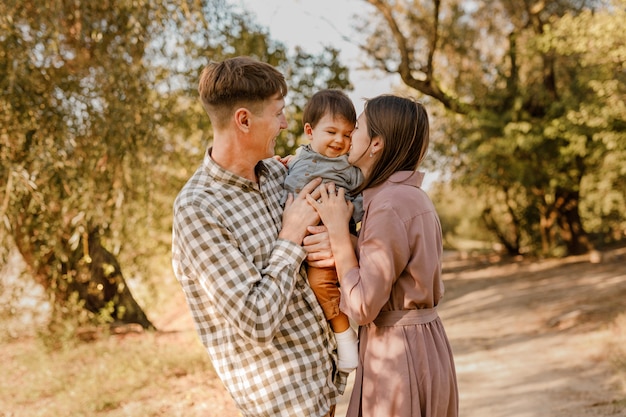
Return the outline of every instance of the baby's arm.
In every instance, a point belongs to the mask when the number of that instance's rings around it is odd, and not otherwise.
[[[280,162],[287,168],[289,163],[295,156],[296,155],[291,155],[291,154],[284,157],[282,157],[279,155],[274,155],[276,156],[272,157]]]
[[[280,159],[281,162],[286,166],[290,163],[295,156],[295,155],[290,154]]]

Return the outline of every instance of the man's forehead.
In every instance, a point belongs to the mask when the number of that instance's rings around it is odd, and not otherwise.
[[[272,106],[279,108],[281,108],[285,106],[285,98],[279,93],[276,94],[276,95],[269,99]]]

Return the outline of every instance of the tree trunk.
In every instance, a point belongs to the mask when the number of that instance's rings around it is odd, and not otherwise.
[[[499,242],[503,245],[507,252],[511,256],[516,256],[520,254],[519,239],[517,235],[513,237],[512,241],[508,239],[505,232],[498,226],[497,222],[494,218],[490,208],[488,208],[482,211],[481,217],[487,229],[493,233],[497,238]]]
[[[122,323],[136,323],[148,330],[154,330],[155,328],[136,301],[126,283],[119,264],[115,256],[102,246],[98,228],[90,231],[86,241],[83,237],[81,257],[86,260],[86,264],[78,267],[78,278],[72,282],[71,288],[76,291],[85,303],[84,307],[93,313],[97,313],[104,309],[109,309],[112,319]],[[86,252],[89,256],[84,256]]]
[[[581,221],[579,211],[579,192],[560,188],[556,192],[556,200],[555,207],[558,212],[558,224],[561,237],[567,248],[568,255],[576,255],[588,252],[592,247],[590,243]]]
[[[45,253],[37,253],[34,240],[22,233],[22,227],[15,227],[14,232],[14,241],[25,262],[30,273],[50,297],[51,302],[61,306],[67,303],[74,292],[78,294],[80,300],[84,302],[84,308],[93,313],[97,313],[106,308],[113,319],[119,323],[127,324],[134,323],[141,325],[146,330],[156,329],[134,298],[123,277],[120,266],[115,257],[101,245],[99,230],[94,228],[81,242],[82,244],[75,252],[72,258],[65,262],[60,262],[54,251],[50,250]]]
[[[551,251],[554,249],[557,242],[555,229],[555,224],[557,223],[559,215],[554,205],[555,204],[546,204],[541,210],[541,214],[540,225],[542,241],[542,253],[545,255],[550,255]]]

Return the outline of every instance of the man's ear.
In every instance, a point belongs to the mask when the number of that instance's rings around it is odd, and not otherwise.
[[[237,127],[242,130],[248,131],[250,127],[251,118],[251,114],[249,110],[243,107],[242,107],[235,110],[234,115],[234,120]]]

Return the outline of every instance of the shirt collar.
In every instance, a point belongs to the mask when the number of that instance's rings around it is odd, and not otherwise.
[[[206,150],[203,162],[203,170],[211,177],[215,180],[228,184],[239,187],[245,190],[250,189],[255,189],[259,190],[259,184],[246,178],[240,176],[223,168],[211,158],[211,154],[212,146]],[[259,161],[255,167],[255,172],[260,179],[267,174],[267,168],[263,162],[264,161]]]

